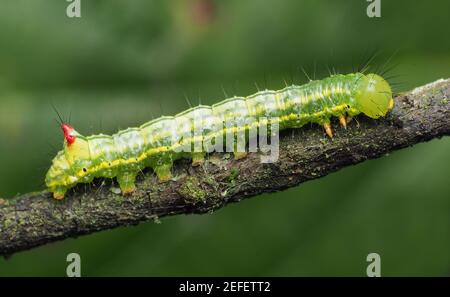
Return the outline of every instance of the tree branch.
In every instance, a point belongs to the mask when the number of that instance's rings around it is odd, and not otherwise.
[[[247,197],[255,196],[265,192],[272,192],[295,186],[303,182],[324,176],[346,166],[382,156],[389,152],[438,137],[450,134],[450,79],[438,81],[397,97],[395,108],[385,119],[372,120],[362,116],[345,130],[333,122],[336,136],[331,140],[327,138],[320,127],[305,127],[300,129],[283,131],[280,140],[280,156],[278,162],[270,164],[261,164],[259,153],[251,153],[244,159],[236,161],[228,154],[212,154],[204,166],[194,167],[190,166],[189,160],[182,160],[175,165],[174,172],[175,179],[166,183],[159,183],[151,171],[147,171],[137,182],[138,191],[132,195],[124,197],[120,194],[115,194],[115,186],[109,182],[100,180],[89,186],[80,185],[70,192],[63,201],[55,201],[48,192],[31,193],[9,200],[0,199],[0,255],[7,255],[51,242],[120,226],[134,224],[151,219],[157,220],[161,217],[178,214],[203,213],[218,209],[231,202],[237,202]]]

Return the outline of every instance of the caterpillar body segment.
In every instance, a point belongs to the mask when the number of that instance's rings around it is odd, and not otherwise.
[[[288,128],[299,128],[308,123],[315,123],[323,126],[328,136],[333,136],[329,118],[337,117],[344,128],[353,116],[362,113],[372,118],[378,118],[386,115],[394,106],[390,85],[381,77],[375,74],[354,73],[345,75],[334,75],[322,80],[311,81],[303,86],[290,86],[278,91],[261,91],[251,96],[230,98],[210,106],[201,105],[187,110],[174,116],[164,116],[146,123],[137,128],[129,128],[110,136],[101,134],[85,137],[68,124],[61,125],[65,137],[63,149],[56,155],[45,179],[46,185],[56,199],[63,199],[67,190],[80,183],[90,183],[95,178],[116,178],[124,195],[135,191],[135,181],[137,174],[147,167],[151,167],[161,181],[171,180],[171,169],[174,161],[181,158],[192,157],[192,166],[203,164],[206,154],[216,150],[218,143],[229,145],[226,140],[229,134],[234,141],[230,145],[236,159],[245,157],[246,151],[238,147],[236,139],[241,136],[248,139],[250,128],[257,128],[258,132],[262,126],[267,125],[269,118],[271,124],[277,124],[280,130]]]

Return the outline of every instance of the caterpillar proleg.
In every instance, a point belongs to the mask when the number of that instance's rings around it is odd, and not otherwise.
[[[73,127],[64,123],[60,124],[65,137],[63,149],[56,154],[45,180],[47,187],[55,199],[63,199],[67,190],[80,183],[90,183],[95,178],[116,178],[124,195],[135,191],[135,180],[138,173],[144,168],[151,167],[161,181],[171,180],[171,170],[174,160],[190,156],[193,166],[201,164],[207,153],[220,150],[223,140],[231,133],[234,143],[231,148],[237,159],[246,156],[245,148],[236,144],[239,138],[249,138],[249,131],[256,127],[258,132],[267,125],[273,129],[299,128],[308,123],[315,123],[324,127],[326,133],[329,137],[333,136],[330,121],[331,116],[337,117],[344,128],[353,116],[361,113],[373,119],[385,116],[394,106],[390,84],[377,74],[352,73],[333,75],[324,79],[311,81],[301,86],[293,85],[277,91],[261,91],[246,97],[233,97],[210,106],[201,105],[187,110],[174,116],[164,116],[146,123],[137,128],[129,128],[110,136],[101,134],[86,137],[77,132]]]

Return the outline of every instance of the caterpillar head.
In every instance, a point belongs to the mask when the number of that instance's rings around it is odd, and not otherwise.
[[[87,168],[91,163],[88,142],[85,137],[78,133],[71,125],[63,123],[61,124],[61,128],[64,134],[64,147],[53,160],[51,166],[46,175],[45,182],[50,191],[54,193],[54,199],[62,199],[67,189],[79,182],[89,182],[91,177],[83,175],[80,175],[80,171],[84,173],[83,168]]]
[[[358,85],[355,96],[356,106],[357,109],[369,117],[376,119],[384,116],[393,108],[394,104],[391,88],[388,82],[379,75],[371,73],[372,74],[362,75],[358,80]]]

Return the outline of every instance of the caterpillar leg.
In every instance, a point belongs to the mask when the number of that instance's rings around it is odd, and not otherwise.
[[[351,122],[352,120],[352,116],[347,116],[346,121],[347,124]]]
[[[203,164],[205,159],[205,153],[201,152],[196,152],[192,153],[192,166],[198,166]]]
[[[389,102],[388,110],[392,110],[394,106],[394,100],[391,98]]]
[[[339,117],[339,121],[342,126],[346,129],[347,127],[347,121],[346,119],[343,115]]]
[[[58,188],[51,192],[53,192],[53,198],[57,200],[60,200],[64,198],[65,194],[67,191],[67,189],[65,188]]]
[[[234,158],[235,160],[239,160],[246,157],[247,156],[247,152],[234,152]]]
[[[172,177],[171,171],[173,163],[172,162],[170,163],[164,164],[156,166],[154,169],[155,172],[159,180],[160,181],[164,182],[165,181],[169,181]]]
[[[117,180],[119,184],[121,190],[124,195],[129,194],[135,191],[136,187],[135,186],[136,173],[134,172],[122,172],[117,176]]]
[[[333,138],[333,134],[331,126],[329,122],[328,123],[324,123],[323,126],[327,135],[331,138]]]

